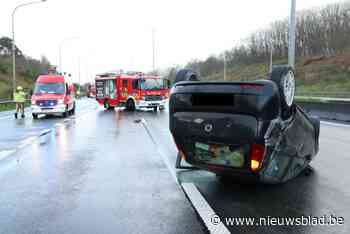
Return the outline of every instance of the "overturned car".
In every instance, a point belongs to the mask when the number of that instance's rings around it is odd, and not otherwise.
[[[268,79],[248,82],[206,82],[198,81],[198,75],[190,70],[182,70],[177,73],[176,83],[172,89],[169,103],[170,129],[179,151],[179,156],[193,166],[210,171],[222,176],[229,176],[241,178],[250,178],[265,183],[282,183],[295,177],[305,170],[318,151],[319,143],[320,121],[316,118],[307,115],[294,101],[295,84],[293,68],[284,65],[274,67]]]

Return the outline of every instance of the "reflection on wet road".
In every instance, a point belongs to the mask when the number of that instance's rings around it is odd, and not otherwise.
[[[76,117],[67,119],[52,118],[33,121],[30,117],[24,121],[9,119],[0,123],[4,133],[0,137],[0,152],[16,151],[0,160],[0,233],[205,233],[206,229],[181,189],[180,183],[193,183],[218,216],[222,218],[229,217],[289,217],[334,215],[345,219],[345,225],[322,226],[227,226],[232,233],[349,233],[350,180],[346,173],[350,160],[347,154],[350,150],[349,128],[344,128],[322,124],[320,144],[320,153],[312,164],[314,171],[309,177],[303,175],[285,184],[272,186],[240,183],[236,181],[223,181],[211,173],[199,170],[174,170],[177,151],[168,129],[168,112],[141,112],[129,113],[118,110],[114,111],[105,111],[96,107],[94,100],[83,100]],[[24,146],[18,149],[20,142]]]
[[[53,128],[50,132],[36,139],[28,146],[16,153],[14,158],[0,161],[0,233],[203,233],[203,228],[189,202],[185,197],[179,186],[175,182],[158,154],[154,152],[154,146],[142,125],[134,122],[138,117],[138,113],[111,112],[98,109],[80,117],[73,119]]]

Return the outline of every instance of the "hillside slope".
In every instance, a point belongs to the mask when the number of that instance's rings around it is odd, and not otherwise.
[[[350,54],[345,54],[343,55],[339,55],[327,57],[324,56],[318,57],[298,59],[296,65],[296,70],[297,92],[300,94],[306,94],[308,95],[313,94],[321,96],[324,95],[341,97],[343,96],[350,97]],[[257,64],[235,66],[227,71],[227,80],[235,81],[235,80],[239,81],[261,79],[266,78],[269,70],[269,64],[265,63],[255,63]],[[202,78],[206,80],[223,80],[223,71]],[[274,64],[287,64],[286,60],[281,60],[279,61],[275,61]]]

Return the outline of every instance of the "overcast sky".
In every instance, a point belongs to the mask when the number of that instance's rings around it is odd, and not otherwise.
[[[212,54],[218,54],[226,49],[232,48],[239,40],[244,38],[254,31],[265,27],[272,21],[288,17],[289,12],[290,0],[165,0],[47,0],[47,2],[24,7],[18,10],[15,16],[16,21],[15,28],[17,45],[27,55],[37,58],[44,54],[54,64],[58,65],[59,44],[65,39],[75,37],[76,39],[64,41],[62,48],[62,65],[64,70],[72,73],[77,80],[79,57],[80,57],[82,83],[92,78],[96,73],[117,69],[149,71],[152,69],[152,28],[155,28],[156,48],[156,67],[163,68],[176,64],[184,64],[194,58],[203,59]],[[11,36],[11,12],[16,5],[27,2],[32,0],[1,0],[0,15],[0,36]],[[313,7],[317,7],[329,3],[335,2],[335,0],[297,0],[297,10]]]

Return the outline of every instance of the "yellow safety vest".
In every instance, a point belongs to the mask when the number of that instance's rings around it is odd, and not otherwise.
[[[15,102],[19,102],[20,103],[25,102],[25,96],[26,96],[25,92],[21,91],[17,92],[15,92],[14,95],[14,100]]]

